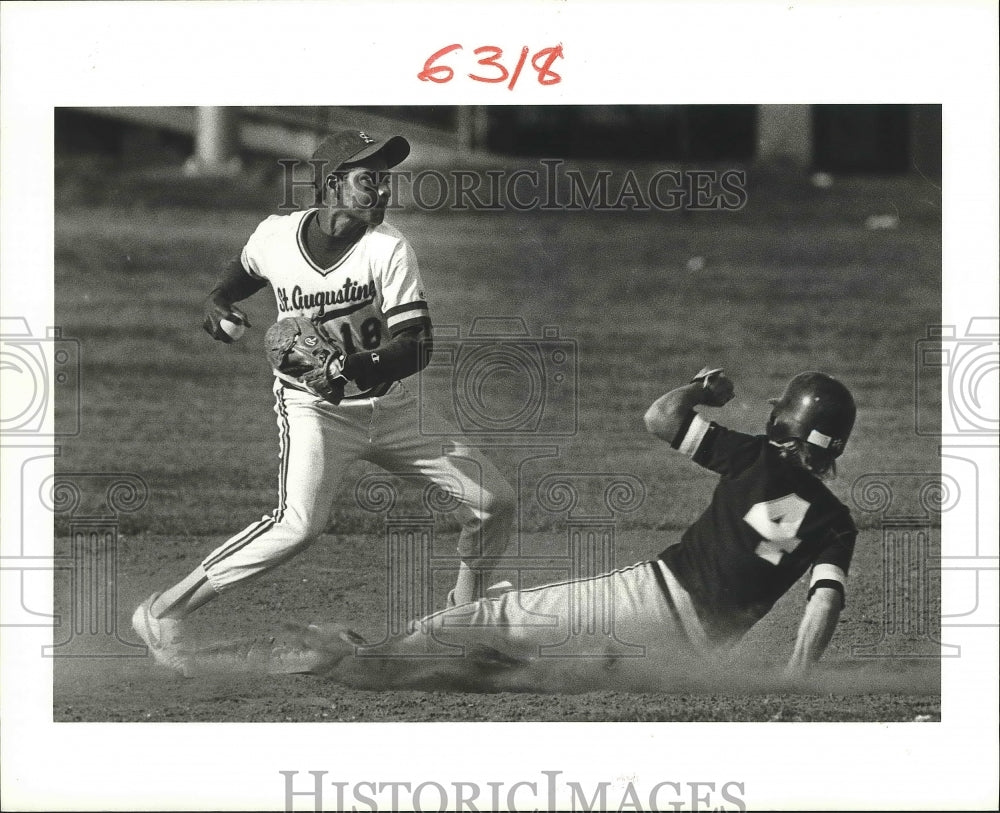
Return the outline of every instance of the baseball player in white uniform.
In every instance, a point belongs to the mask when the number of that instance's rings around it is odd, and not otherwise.
[[[389,197],[389,170],[408,156],[410,145],[400,136],[378,140],[356,129],[329,136],[314,152],[313,167],[322,165],[322,206],[268,218],[257,227],[238,257],[230,262],[208,300],[204,327],[216,340],[231,341],[222,320],[246,320],[234,305],[270,284],[274,292],[279,317],[307,317],[343,344],[343,397],[335,405],[286,376],[276,376],[274,386],[280,453],[277,508],[225,541],[183,580],[166,590],[152,595],[134,612],[133,625],[159,663],[180,670],[181,620],[225,591],[282,563],[312,543],[324,531],[342,479],[354,460],[368,460],[393,473],[426,478],[458,498],[464,513],[458,548],[461,561],[456,584],[447,604],[465,604],[481,596],[492,561],[506,549],[513,522],[514,491],[487,458],[465,444],[421,435],[417,400],[405,380],[426,366],[430,354],[431,318],[414,250],[397,230],[383,222]]]

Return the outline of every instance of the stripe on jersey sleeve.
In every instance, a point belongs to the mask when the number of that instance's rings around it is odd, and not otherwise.
[[[395,324],[390,330],[391,336],[396,336],[410,328],[416,326],[425,326],[429,324],[429,318],[426,316],[422,316],[409,319]]]
[[[846,582],[847,577],[845,573],[839,566],[827,563],[823,563],[814,565],[809,586],[815,585],[820,580],[834,581],[838,582],[843,586]]]
[[[694,457],[711,425],[711,423],[695,413],[681,439],[677,446],[678,450],[689,457]]]
[[[390,308],[385,313],[386,320],[388,327],[392,330],[400,327],[405,323],[414,323],[422,320],[429,319],[429,310],[426,302],[421,300]]]
[[[840,567],[827,563],[814,565],[810,581],[810,586],[806,597],[807,603],[820,587],[834,589],[840,596],[841,611],[846,605],[845,585],[846,579],[846,574]]]

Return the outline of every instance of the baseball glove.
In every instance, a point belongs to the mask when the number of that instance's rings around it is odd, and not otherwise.
[[[345,354],[339,343],[328,335],[319,325],[304,317],[290,317],[279,320],[269,328],[265,336],[265,345],[269,363],[278,377],[296,386],[301,387],[334,404],[338,404],[342,400],[347,380],[342,373]]]

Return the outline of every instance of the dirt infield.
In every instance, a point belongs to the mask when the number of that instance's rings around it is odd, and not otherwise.
[[[569,429],[557,439],[534,440],[555,452],[529,459],[511,444],[488,451],[519,491],[518,538],[506,569],[531,585],[558,578],[566,560],[567,518],[537,499],[537,484],[548,474],[564,472],[632,477],[642,485],[640,505],[613,518],[614,561],[621,566],[652,556],[674,541],[707,503],[714,478],[647,439],[640,418],[650,402],[707,362],[723,364],[737,382],[737,398],[718,419],[743,431],[761,431],[768,397],[794,372],[819,367],[847,380],[858,397],[859,421],[833,490],[852,508],[861,530],[845,612],[820,674],[793,692],[772,676],[790,651],[805,591],[800,583],[750,635],[723,673],[705,676],[656,665],[602,671],[561,665],[502,675],[476,692],[429,677],[377,691],[316,676],[229,675],[186,680],[163,673],[145,657],[56,658],[52,717],[58,721],[601,721],[710,720],[749,721],[939,721],[940,663],[930,657],[940,621],[939,579],[933,569],[898,587],[909,608],[902,628],[888,628],[885,516],[853,486],[904,473],[931,478],[940,468],[934,439],[914,433],[914,345],[940,317],[940,193],[917,179],[850,180],[817,190],[802,179],[751,177],[747,208],[731,213],[398,213],[390,218],[415,244],[436,323],[468,333],[477,317],[520,317],[534,338],[548,325],[572,345],[578,364]],[[137,601],[181,576],[222,540],[273,508],[277,442],[261,338],[274,313],[268,290],[247,303],[253,328],[242,342],[227,347],[210,341],[200,329],[201,305],[220,261],[236,253],[265,211],[171,205],[162,199],[125,204],[113,197],[60,207],[55,222],[56,324],[81,344],[81,433],[67,442],[55,470],[70,479],[88,473],[134,475],[148,491],[139,508],[115,516],[114,626],[125,643],[138,644],[127,622]],[[297,559],[210,605],[192,621],[192,635],[207,641],[263,632],[286,621],[343,620],[371,639],[385,633],[389,545],[386,515],[360,506],[354,484],[375,470],[359,465],[336,501],[328,533]],[[454,563],[454,519],[434,517],[434,601],[441,601]],[[57,574],[55,605],[64,622],[55,641],[68,639],[75,609],[70,576]],[[451,411],[449,371],[440,369],[426,380],[427,403]],[[56,553],[70,556],[74,516],[56,512]],[[866,230],[866,218],[891,210],[899,215],[898,229]],[[926,516],[927,556],[940,545],[937,517]],[[421,495],[399,487],[399,510],[417,511]],[[921,483],[906,481],[902,498],[915,502]]]
[[[186,679],[161,670],[145,658],[55,659],[54,716],[59,721],[515,721],[926,721],[940,720],[940,668],[937,659],[862,659],[851,657],[846,632],[879,628],[867,613],[845,610],[843,628],[831,648],[822,671],[806,684],[790,691],[777,674],[783,654],[790,648],[802,594],[785,598],[721,672],[708,674],[684,664],[658,664],[641,660],[613,665],[555,658],[527,669],[508,669],[473,680],[456,658],[382,675],[371,683],[369,671],[360,679],[343,670],[331,675],[268,675],[250,668]],[[368,537],[358,535],[344,539],[327,537],[254,589],[228,595],[191,621],[193,640],[203,643],[268,633],[282,635],[279,620],[316,621],[331,602],[347,618],[376,620],[356,627],[376,641],[380,633],[381,564],[345,572],[323,567],[321,563],[343,550],[359,550]],[[122,563],[122,583],[153,586],[168,569],[186,561],[183,550],[162,540],[150,541],[170,565],[142,573],[143,556],[131,546]],[[126,619],[137,598],[122,594],[118,624],[126,639],[135,640]],[[68,609],[63,599],[56,611]]]

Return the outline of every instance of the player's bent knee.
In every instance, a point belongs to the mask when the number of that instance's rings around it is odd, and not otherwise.
[[[287,559],[314,543],[325,529],[325,524],[293,512],[289,512],[281,519],[276,528],[280,537],[279,545],[282,550],[282,556]]]
[[[316,541],[318,535],[310,535],[308,536],[298,536],[289,538],[283,547],[280,556],[283,562],[295,556],[303,551]]]
[[[278,525],[286,529],[290,534],[307,538],[314,538],[323,532],[327,524],[327,519],[316,514],[292,507],[287,507],[278,521]]]

